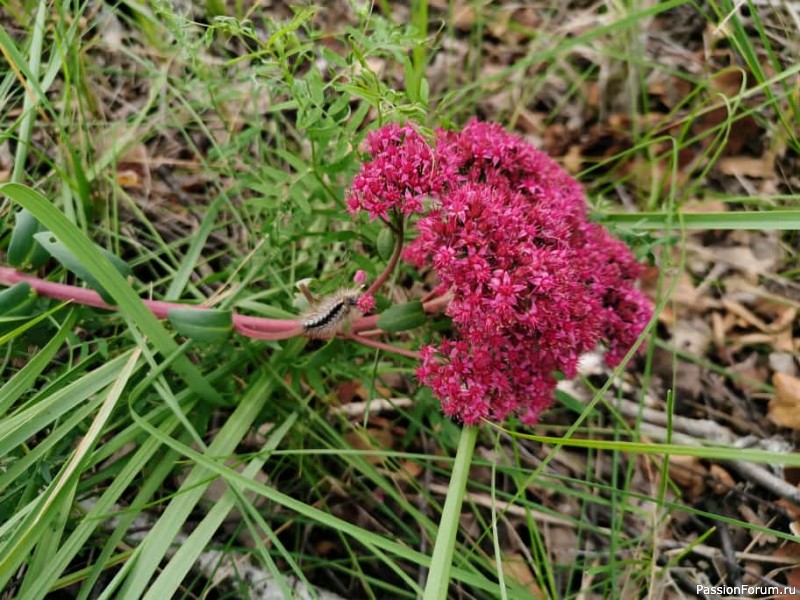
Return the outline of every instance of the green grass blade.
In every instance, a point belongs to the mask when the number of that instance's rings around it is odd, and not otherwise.
[[[690,213],[680,213],[677,218],[666,213],[603,213],[599,218],[600,222],[623,225],[632,229],[651,230],[675,229],[706,230],[800,230],[800,210],[772,210],[774,211],[756,212]]]
[[[0,546],[0,588],[5,586],[13,574],[26,559],[31,549],[47,535],[50,522],[57,512],[63,509],[62,503],[71,498],[77,480],[75,476],[80,476],[80,467],[95,444],[136,367],[140,353],[139,349],[132,352],[123,366],[115,371],[115,378],[100,409],[87,432],[83,437],[67,463],[45,493],[37,501],[37,506],[18,527],[12,536]],[[33,573],[33,579],[37,578],[40,573]]]
[[[48,365],[53,357],[69,335],[76,320],[76,311],[72,310],[68,314],[58,331],[40,351],[36,353],[26,365],[6,382],[0,389],[0,416],[4,415],[22,394],[31,389],[36,379]]]
[[[123,312],[136,324],[162,355],[166,357],[178,352],[178,346],[159,321],[154,317],[111,263],[77,227],[66,219],[46,198],[34,190],[18,184],[9,183],[0,186],[0,192],[7,195],[28,210],[72,252],[75,256],[92,274],[114,300],[119,308]],[[176,355],[173,365],[174,369],[199,396],[210,402],[220,402],[218,395],[198,369],[184,355]]]
[[[61,416],[79,406],[94,394],[113,382],[119,376],[123,364],[130,355],[130,351],[106,363],[88,375],[57,391],[38,402],[0,421],[0,457],[6,456],[26,440],[34,436]]]
[[[198,465],[194,467],[184,482],[179,493],[171,502],[160,518],[136,550],[131,560],[130,569],[123,586],[116,597],[125,599],[141,597],[157,570],[161,560],[166,554],[176,536],[210,483],[208,470]],[[230,455],[236,448],[269,397],[273,384],[268,378],[262,376],[260,380],[254,383],[208,448],[208,456],[221,457]],[[149,425],[136,416],[138,422],[158,435],[160,434]]]
[[[186,576],[202,552],[212,540],[213,536],[223,523],[234,506],[238,505],[241,512],[246,511],[245,506],[251,504],[236,486],[231,486],[214,505],[181,546],[148,590],[143,600],[156,600],[174,596]],[[243,476],[252,479],[261,469],[269,456],[269,451],[275,449],[297,419],[293,416],[282,423],[271,435],[257,457],[250,461],[242,472]],[[278,572],[273,572],[276,582],[281,583],[282,579]],[[291,595],[290,589],[284,584],[286,594]]]

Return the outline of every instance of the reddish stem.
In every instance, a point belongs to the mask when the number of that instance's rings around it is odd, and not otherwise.
[[[114,311],[118,308],[104,301],[98,293],[89,289],[52,282],[28,275],[7,267],[0,267],[0,284],[10,286],[26,282],[37,294],[59,300],[68,301],[92,307]],[[246,337],[263,340],[281,340],[304,335],[304,329],[300,321],[291,319],[275,319],[256,317],[233,313],[232,318],[234,330]],[[373,315],[353,320],[351,328],[352,334],[343,336],[365,345],[419,359],[418,352],[396,348],[386,343],[373,340],[358,334],[365,331],[370,336],[382,333],[376,326],[379,315]],[[171,309],[204,310],[210,308],[204,306],[152,300],[141,300],[145,305],[157,318],[165,319]],[[445,309],[451,298],[449,293],[422,303],[426,313],[434,313]],[[392,271],[387,268],[386,274]],[[395,253],[399,257],[399,251]]]
[[[28,283],[37,294],[55,299],[75,302],[80,304],[113,311],[117,310],[116,306],[107,304],[97,292],[84,288],[52,282],[24,274],[8,267],[0,267],[0,284],[11,286],[20,283]],[[303,333],[302,325],[297,321],[284,319],[271,319],[247,316],[233,313],[233,327],[244,335],[261,339],[286,339]],[[152,300],[142,300],[146,307],[159,319],[167,318],[169,310],[174,309],[205,310],[204,306]]]
[[[391,257],[384,270],[369,287],[364,293],[366,295],[374,295],[388,279],[394,270],[400,258],[403,245],[403,226],[401,221],[399,226],[395,230],[396,237],[395,246]]]
[[[292,329],[284,331],[269,331],[250,326],[241,322],[242,321],[236,318],[243,315],[234,315],[234,328],[237,333],[249,338],[263,340],[281,340],[299,336],[304,334],[304,330],[302,326],[298,325]]]
[[[380,329],[372,329],[368,330],[362,331],[358,334],[362,337],[378,337],[386,334],[386,332]]]
[[[390,344],[382,342],[350,333],[352,334],[345,334],[341,337],[352,340],[366,346],[390,352],[414,359],[419,360],[421,359],[419,352],[396,347]]]

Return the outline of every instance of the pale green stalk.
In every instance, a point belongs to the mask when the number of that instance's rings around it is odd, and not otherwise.
[[[459,519],[472,457],[477,439],[478,427],[472,426],[462,429],[444,508],[441,517],[432,557],[431,565],[424,593],[423,600],[436,600],[447,597],[447,593],[450,577],[450,571],[453,560],[456,537],[459,526]]]

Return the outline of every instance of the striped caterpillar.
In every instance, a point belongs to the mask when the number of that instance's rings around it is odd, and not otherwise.
[[[302,315],[302,325],[306,336],[313,338],[330,338],[342,331],[349,323],[350,316],[361,294],[358,290],[348,289],[343,289],[331,295],[317,300],[312,296],[308,296],[312,307]]]

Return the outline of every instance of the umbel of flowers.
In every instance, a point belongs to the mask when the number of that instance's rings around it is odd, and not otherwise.
[[[371,218],[391,222],[400,215],[413,216],[418,236],[404,249],[403,257],[420,269],[433,267],[440,283],[437,293],[451,297],[445,313],[452,318],[455,336],[421,350],[422,361],[416,373],[420,381],[432,388],[446,414],[471,425],[484,418],[502,420],[514,414],[530,425],[551,402],[558,372],[574,377],[579,356],[602,342],[607,346],[606,361],[611,367],[619,363],[646,326],[653,312],[648,298],[634,286],[642,270],[629,249],[599,225],[588,222],[583,188],[548,156],[496,124],[472,121],[460,132],[438,131],[430,142],[411,126],[388,125],[368,135],[366,146],[371,156],[353,181],[347,204],[352,215],[365,211]]]

